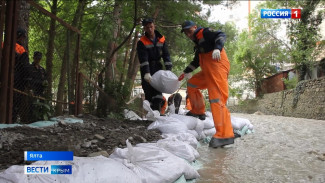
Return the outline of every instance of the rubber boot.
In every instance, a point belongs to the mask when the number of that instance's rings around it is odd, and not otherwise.
[[[212,137],[210,143],[209,142],[209,147],[218,148],[218,147],[222,147],[226,145],[234,144],[234,138],[224,138],[224,139]]]
[[[198,118],[201,120],[205,120],[206,119],[206,115],[204,114],[194,114],[189,111],[190,112],[186,113],[186,116],[190,116]]]

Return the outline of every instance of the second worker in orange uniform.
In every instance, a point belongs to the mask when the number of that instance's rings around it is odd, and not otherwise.
[[[228,97],[228,76],[230,68],[230,64],[228,60],[226,52],[224,48],[224,44],[226,37],[224,33],[220,31],[214,31],[209,28],[203,28],[199,27],[192,21],[185,21],[182,25],[182,32],[195,43],[195,55],[193,61],[185,68],[184,72],[185,78],[189,79],[187,85],[187,90],[192,109],[186,115],[194,116],[204,120],[205,118],[205,105],[204,98],[200,90],[204,89],[208,90],[210,106],[216,130],[216,134],[212,138],[208,146],[216,148],[235,143],[234,142],[234,138],[233,127],[232,129],[230,114],[226,106],[226,104]],[[201,67],[201,71],[191,77],[191,72],[200,66]]]

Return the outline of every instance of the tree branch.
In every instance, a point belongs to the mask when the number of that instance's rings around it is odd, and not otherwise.
[[[108,60],[111,60],[116,52],[120,49],[131,36],[132,35],[135,28],[137,24],[137,0],[134,0],[134,9],[135,9],[134,13],[134,17],[133,26],[130,32],[129,31],[129,35],[122,41],[122,43],[113,50]],[[105,63],[105,67],[101,70],[100,75],[102,75],[104,73],[108,66],[109,62],[108,61]]]

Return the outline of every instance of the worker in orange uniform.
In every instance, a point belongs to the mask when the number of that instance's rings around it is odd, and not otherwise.
[[[161,111],[161,107],[163,104],[163,97],[161,92],[156,90],[150,85],[151,79],[153,74],[160,70],[163,70],[163,66],[161,63],[161,58],[164,62],[165,70],[172,70],[172,64],[166,42],[165,41],[165,37],[155,30],[155,25],[153,19],[149,18],[145,18],[142,22],[143,27],[145,32],[145,35],[141,37],[137,44],[137,51],[140,64],[141,82],[145,95],[145,99],[149,101],[152,109],[155,110]]]
[[[27,37],[26,32],[27,31],[21,28],[17,28],[17,33],[15,49],[15,56],[14,77],[14,88],[21,91],[25,92],[26,88],[27,89],[30,82],[28,68],[29,64],[29,60],[28,53],[24,47],[23,46]],[[13,116],[12,120],[13,122],[17,122],[17,116],[19,116],[20,120],[25,123],[30,121],[29,114],[28,110],[25,105],[23,105],[27,100],[26,96],[16,92],[14,92],[13,101],[13,111],[12,116]]]
[[[220,31],[214,31],[209,28],[203,28],[199,27],[192,21],[185,21],[182,25],[182,32],[195,43],[195,56],[193,60],[185,69],[182,74],[185,78],[189,79],[187,85],[187,90],[192,109],[188,113],[187,115],[198,117],[203,121],[205,118],[205,107],[204,98],[200,90],[203,89],[208,89],[210,106],[216,130],[216,134],[212,138],[208,146],[216,148],[235,143],[234,142],[234,135],[229,112],[226,106],[226,104],[228,97],[228,76],[230,68],[230,64],[227,57],[226,52],[224,48],[224,44],[226,37],[224,33]],[[200,66],[202,70],[192,77],[191,76],[191,72]]]

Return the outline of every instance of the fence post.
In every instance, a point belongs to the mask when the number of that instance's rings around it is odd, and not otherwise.
[[[3,18],[2,16],[4,11],[6,11],[5,26],[5,38],[3,44],[2,50],[1,67],[1,80],[0,103],[0,123],[12,123],[12,117],[13,95],[13,90],[15,57],[15,49],[16,35],[17,23],[19,12],[19,5],[20,5],[19,1],[14,1],[6,0],[6,6],[4,6],[4,1],[2,1],[1,21],[1,25],[3,25]]]
[[[83,97],[83,78],[81,73],[78,73],[79,77],[78,75],[78,81],[79,85],[78,83],[77,96],[76,95],[77,100],[76,107],[77,111],[76,115],[84,113],[83,112],[83,103],[82,105]]]

